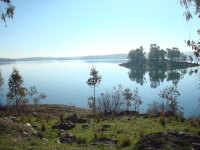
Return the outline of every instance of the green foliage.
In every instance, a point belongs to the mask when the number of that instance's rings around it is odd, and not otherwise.
[[[136,66],[142,66],[145,62],[145,58],[144,53],[145,55],[144,48],[141,46],[139,49],[138,47],[135,51],[134,49],[129,52],[128,57],[127,57],[129,61],[133,61]]]
[[[81,136],[78,136],[76,139],[77,144],[86,144],[86,138]]]
[[[18,68],[13,67],[13,70],[9,78],[9,82],[8,84],[9,90],[6,96],[7,96],[8,99],[14,101],[16,105],[16,110],[18,110],[18,105],[21,104],[26,104],[29,102],[25,99],[24,98],[27,94],[27,89],[23,87],[20,86],[23,84],[23,80],[21,75],[20,75],[18,70],[16,69]],[[11,103],[12,105],[12,102]]]
[[[44,138],[44,136],[42,132],[37,132],[37,137],[41,138],[40,139]]]
[[[86,82],[90,87],[91,85],[91,88],[94,88],[94,92],[93,90],[94,96],[89,97],[88,100],[88,106],[93,109],[94,116],[95,116],[95,112],[97,108],[96,105],[95,91],[95,87],[99,85],[101,81],[102,77],[102,76],[98,74],[98,70],[97,72],[96,69],[93,65],[90,72],[90,76],[93,76],[89,78]]]
[[[13,18],[15,7],[12,5],[10,0],[1,0],[4,4],[5,2],[6,8],[6,11],[4,12],[2,12],[3,9],[5,9],[4,5],[3,7],[0,7],[1,11],[2,14],[1,15],[1,19],[6,23],[6,20],[7,16],[10,20],[10,18],[13,19]],[[7,26],[5,23],[6,28]]]

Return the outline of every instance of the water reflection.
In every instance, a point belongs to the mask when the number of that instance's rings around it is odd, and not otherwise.
[[[172,83],[176,82],[178,83],[180,79],[183,79],[185,75],[189,74],[187,75],[191,76],[193,74],[193,70],[191,69],[186,68],[182,69],[174,69],[168,70],[164,69],[160,70],[156,69],[148,71],[146,71],[143,69],[130,69],[128,72],[128,73],[130,80],[139,84],[142,85],[146,83],[147,83],[145,75],[147,74],[149,75],[150,87],[152,88],[156,88],[161,85],[160,84],[166,80],[167,81],[172,81]]]

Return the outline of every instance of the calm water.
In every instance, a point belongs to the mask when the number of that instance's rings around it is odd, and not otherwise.
[[[87,108],[87,98],[92,95],[93,89],[86,84],[86,80],[90,77],[89,73],[92,66],[93,65],[99,70],[99,74],[103,76],[101,83],[96,90],[97,95],[103,92],[107,89],[111,91],[113,87],[121,83],[124,88],[129,88],[133,90],[138,87],[141,98],[144,102],[140,109],[145,111],[148,103],[152,100],[159,100],[158,93],[162,90],[168,85],[171,86],[173,81],[178,81],[178,89],[181,95],[177,98],[179,103],[184,109],[185,115],[188,115],[198,104],[197,100],[200,96],[197,84],[197,75],[190,73],[189,69],[184,70],[160,71],[156,71],[146,72],[142,70],[138,71],[132,70],[119,66],[120,63],[126,62],[126,60],[111,60],[79,61],[75,60],[73,61],[47,61],[27,62],[5,63],[0,63],[0,68],[2,72],[5,82],[4,86],[5,92],[7,92],[8,86],[8,79],[12,71],[13,66],[15,66],[23,77],[24,83],[24,87],[28,88],[34,85],[37,87],[38,92],[42,93],[43,92],[47,95],[47,99],[43,101],[43,103],[50,104],[64,104],[68,105],[71,103],[78,107],[82,107]],[[3,102],[5,105],[5,96]]]

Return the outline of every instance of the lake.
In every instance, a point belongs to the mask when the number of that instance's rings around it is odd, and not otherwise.
[[[26,61],[11,63],[0,63],[0,67],[5,83],[3,87],[7,93],[8,89],[8,79],[12,72],[12,68],[15,66],[23,77],[24,83],[23,87],[29,88],[34,85],[35,85],[39,93],[43,93],[43,92],[47,95],[47,99],[44,100],[43,103],[48,104],[64,104],[68,105],[71,104],[77,107],[82,107],[87,108],[87,98],[93,94],[93,89],[85,83],[90,76],[90,70],[93,64],[99,72],[99,74],[103,76],[102,80],[100,84],[96,89],[96,95],[103,93],[107,90],[112,90],[112,88],[118,84],[122,84],[124,88],[129,88],[133,91],[137,86],[139,90],[139,94],[143,103],[140,107],[140,111],[145,111],[147,107],[151,100],[160,100],[158,94],[161,90],[165,89],[167,85],[171,86],[173,81],[178,81],[178,88],[180,95],[177,99],[180,106],[184,108],[184,112],[187,117],[192,110],[196,108],[198,104],[199,93],[198,86],[199,81],[198,80],[197,74],[190,72],[190,69],[175,70],[161,71],[146,71],[142,70],[138,71],[136,70],[132,70],[119,66],[118,64],[126,62],[128,60],[86,60],[82,61],[76,60],[66,60],[64,61]],[[5,97],[3,97],[3,104],[7,103],[6,102]]]

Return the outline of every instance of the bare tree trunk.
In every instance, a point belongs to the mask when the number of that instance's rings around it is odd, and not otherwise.
[[[93,104],[94,104],[93,109],[94,117],[95,115],[96,104],[95,93],[95,84],[94,86],[94,99]]]

